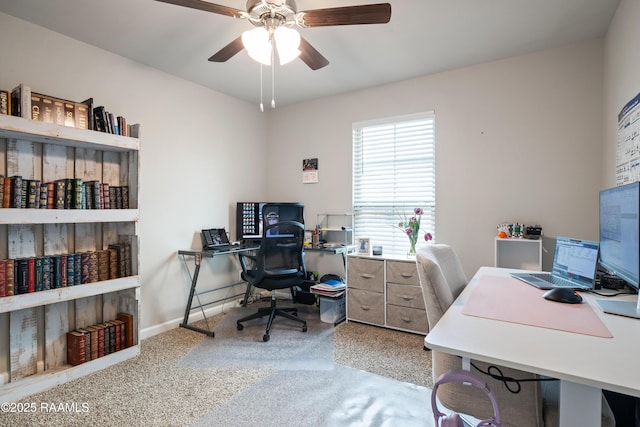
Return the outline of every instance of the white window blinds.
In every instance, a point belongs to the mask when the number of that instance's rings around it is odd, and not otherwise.
[[[376,122],[354,123],[353,128],[353,196],[354,234],[356,238],[369,237],[371,246],[379,245],[383,246],[383,255],[406,255],[410,247],[409,237],[396,227],[404,218],[408,219],[414,215],[414,208],[421,208],[425,211],[421,218],[421,226],[417,246],[424,244],[424,233],[429,232],[435,237],[435,116],[433,112],[414,115],[392,118]]]

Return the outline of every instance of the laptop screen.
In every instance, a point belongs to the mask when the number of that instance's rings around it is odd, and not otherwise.
[[[591,287],[594,281],[597,264],[599,246],[598,242],[585,240],[562,237],[557,237],[553,266],[553,274],[559,276],[576,280],[583,284]]]
[[[216,246],[223,245],[227,245],[230,243],[229,242],[226,231],[223,227],[219,229],[214,229],[210,231],[212,231],[213,245]]]

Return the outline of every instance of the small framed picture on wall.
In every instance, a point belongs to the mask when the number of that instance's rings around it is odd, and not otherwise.
[[[357,251],[359,255],[369,255],[370,253],[370,239],[368,238],[358,238],[358,249]]]

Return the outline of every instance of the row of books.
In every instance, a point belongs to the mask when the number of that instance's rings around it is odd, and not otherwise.
[[[111,186],[107,183],[103,183],[97,180],[84,181],[80,178],[66,178],[44,183],[39,180],[31,179],[24,179],[18,175],[7,177],[0,175],[0,207],[5,208],[65,209],[129,209],[129,186]]]
[[[126,136],[139,137],[139,124],[128,124],[125,117],[121,116],[114,116],[114,114],[106,110],[104,106],[99,106],[92,109],[93,129],[102,132]]]
[[[127,136],[138,137],[139,131],[139,124],[128,124],[124,116],[115,116],[105,110],[104,106],[93,107],[93,97],[81,102],[72,101],[34,92],[26,85],[20,84],[11,91],[0,90],[0,114],[4,114],[27,118],[34,120],[83,129],[87,129]]]
[[[128,313],[118,313],[116,319],[81,328],[66,333],[67,347],[67,364],[74,366],[99,358],[132,346],[134,345],[133,340],[134,320],[132,315]]]
[[[108,249],[75,253],[45,256],[39,256],[0,260],[0,297],[6,297],[86,284],[123,277],[132,276],[131,243],[121,243],[108,245]]]

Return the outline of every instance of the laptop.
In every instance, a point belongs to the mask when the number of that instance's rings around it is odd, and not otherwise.
[[[201,237],[202,235],[203,249],[206,250],[220,250],[229,249],[232,245],[229,241],[225,228],[221,228],[217,229],[202,230]]]
[[[530,273],[512,273],[511,276],[541,289],[553,289],[559,287],[565,287],[578,290],[590,290],[594,288],[598,258],[599,242],[563,237],[557,237],[552,272]]]

